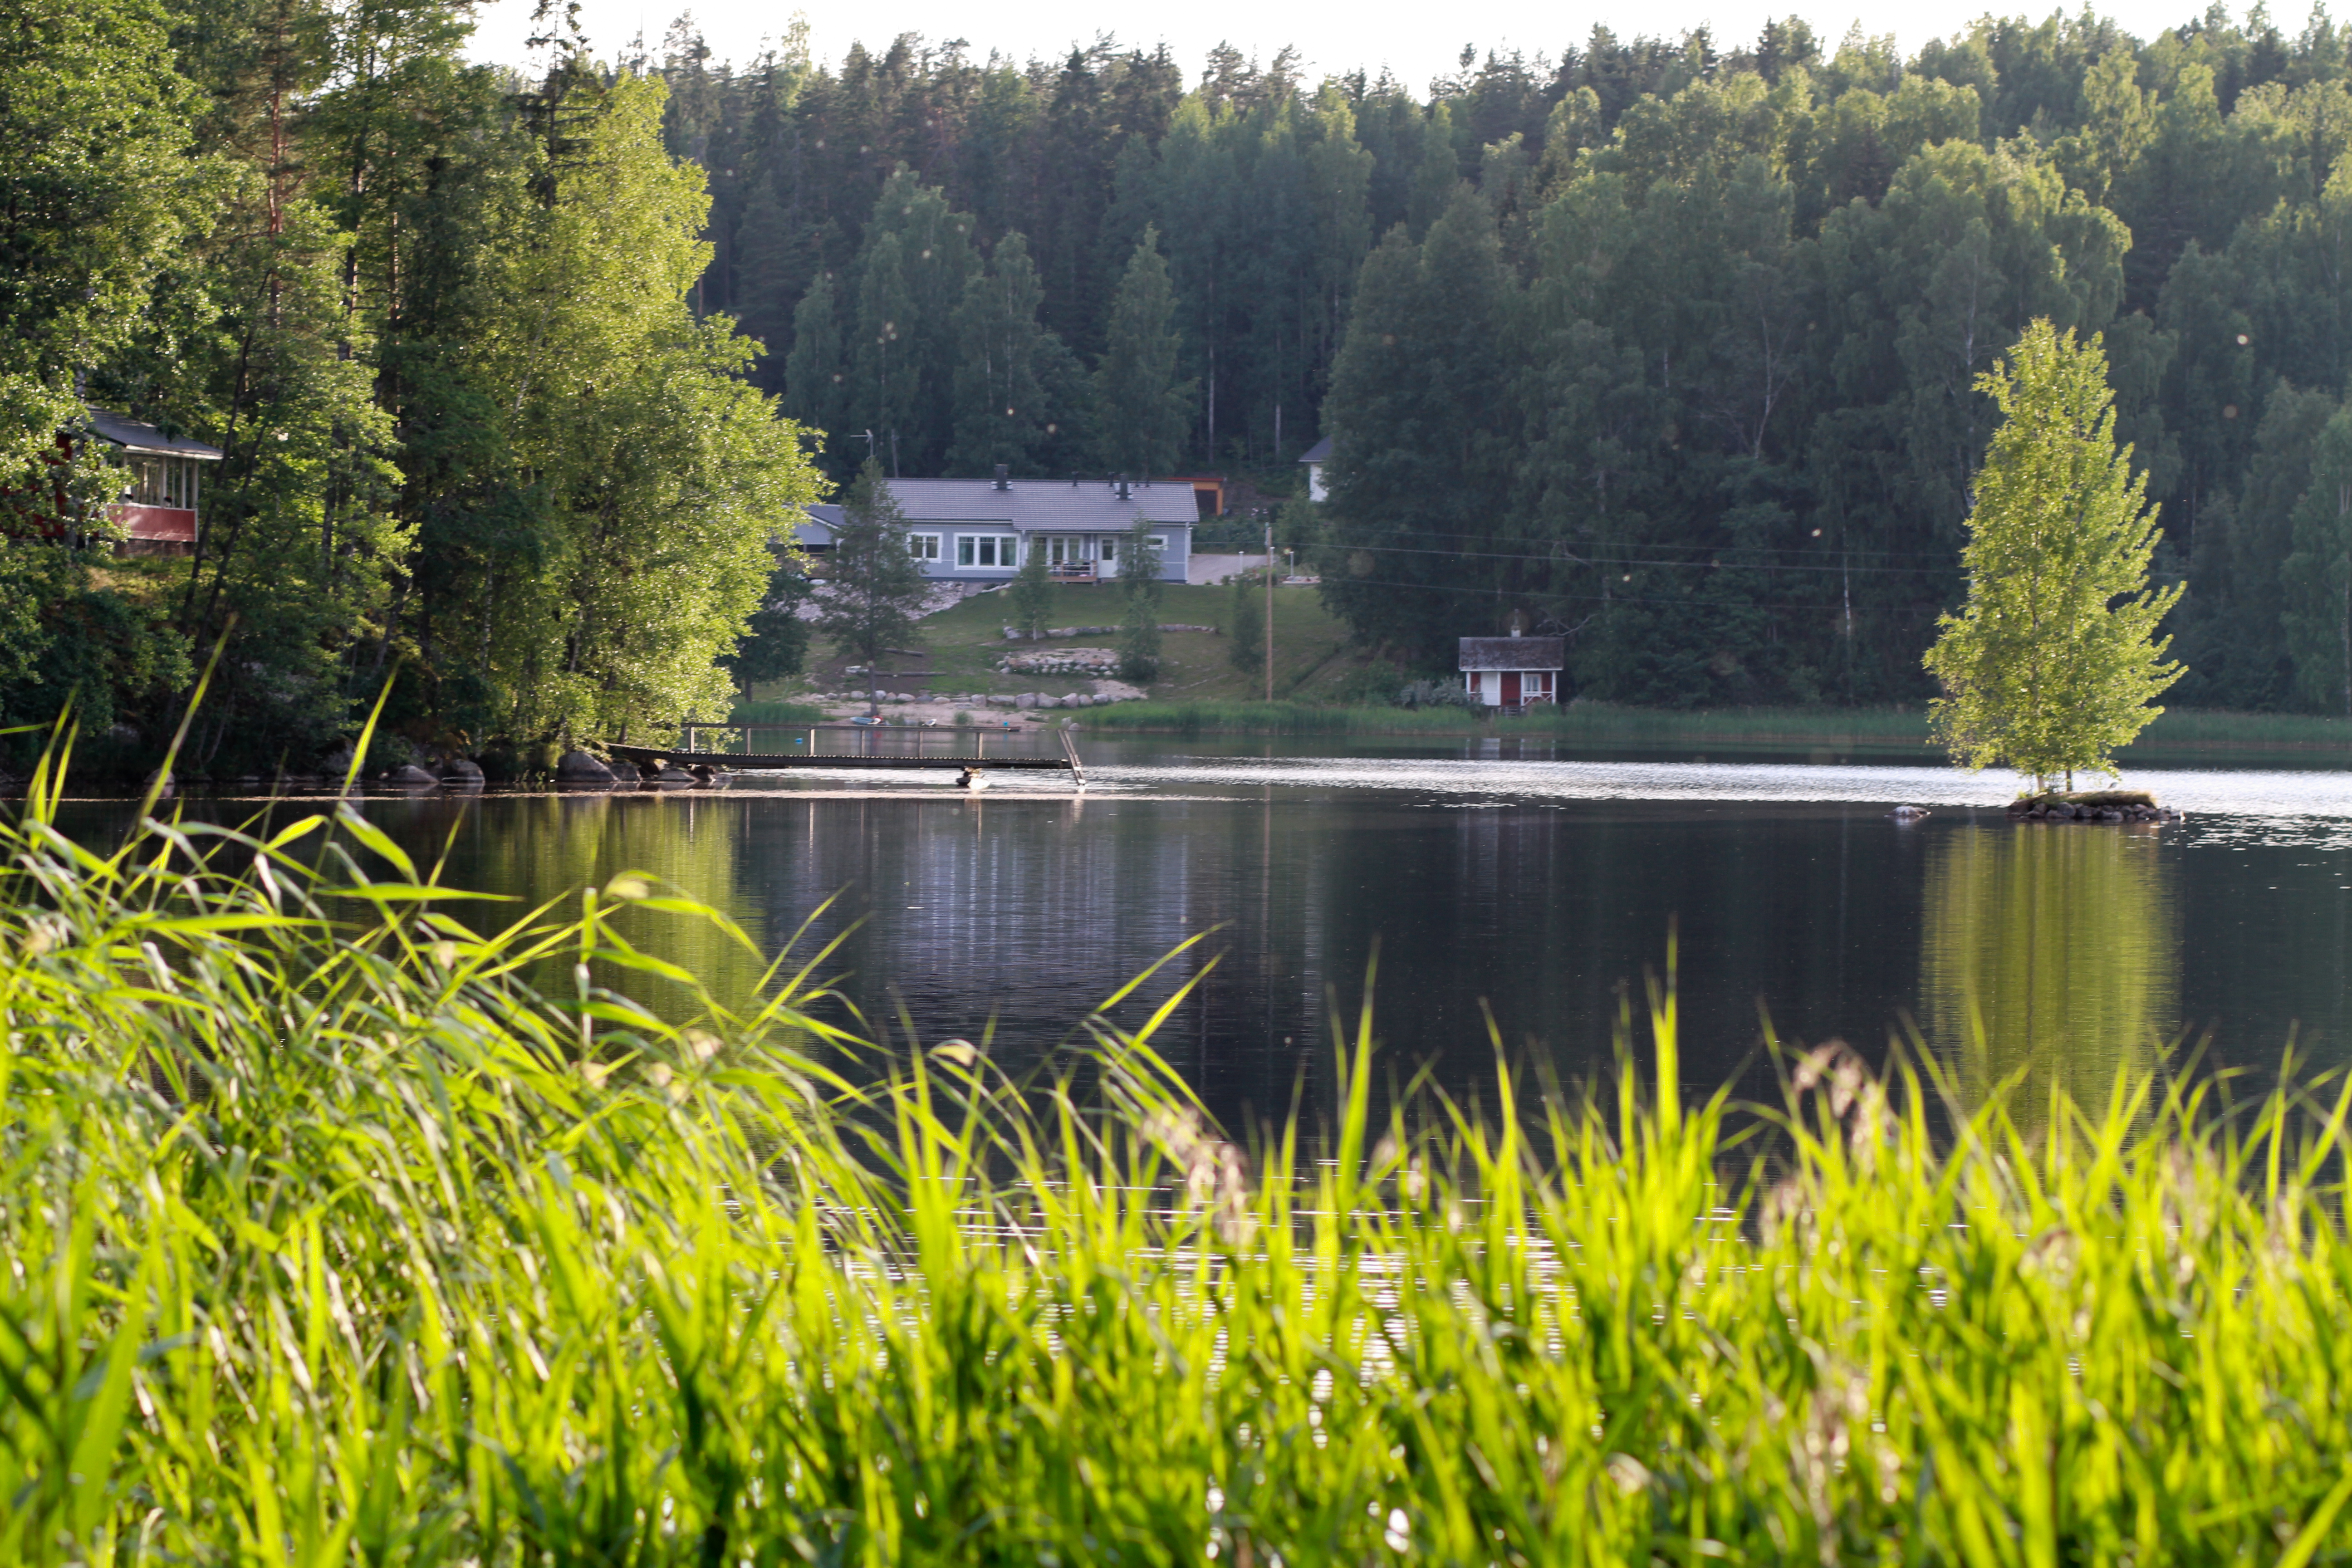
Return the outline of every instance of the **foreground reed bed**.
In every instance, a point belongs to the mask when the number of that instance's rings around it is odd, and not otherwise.
[[[2231,1112],[2213,1082],[2121,1085],[2112,1104],[2015,1127],[1997,1102],[1959,1117],[1915,1073],[1881,1080],[1836,1050],[1802,1058],[1777,1121],[1677,1100],[1673,996],[1657,999],[1649,1065],[1586,1099],[1524,1101],[1503,1074],[1483,1117],[1438,1102],[1374,1112],[1369,1020],[1345,1047],[1341,1104],[1327,1130],[1290,1127],[1246,1154],[1213,1128],[1151,1050],[1151,1032],[1088,1018],[1085,1083],[1011,1084],[961,1042],[887,1060],[809,1016],[813,967],[775,969],[757,1009],[735,1013],[614,929],[623,907],[740,931],[685,897],[620,876],[561,908],[473,913],[348,805],[261,837],[155,819],[119,847],[82,847],[55,830],[53,768],[0,836],[0,1563],[494,1564],[1096,1563],[2320,1563],[2352,1558],[2352,1242],[2342,1226],[2343,1088],[2306,1082]],[[628,992],[675,987],[690,1021],[667,1024]]]

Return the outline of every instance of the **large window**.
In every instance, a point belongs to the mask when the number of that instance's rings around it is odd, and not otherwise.
[[[140,456],[130,460],[131,477],[123,498],[136,504],[193,510],[196,505],[199,465],[193,459],[169,457]]]
[[[941,535],[935,533],[909,533],[908,538],[909,553],[918,561],[939,562],[941,554]]]
[[[957,563],[959,567],[1011,568],[1019,565],[1019,540],[1017,535],[963,534],[959,536],[957,543]]]

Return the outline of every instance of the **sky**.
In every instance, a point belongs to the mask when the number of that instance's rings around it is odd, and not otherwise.
[[[1572,9],[1541,0],[1486,0],[1441,34],[1431,26],[1445,9],[1432,5],[1337,0],[1215,0],[1186,5],[1116,7],[1076,0],[1026,0],[1013,6],[979,7],[951,0],[887,0],[883,5],[807,6],[813,51],[821,61],[836,61],[854,40],[879,48],[899,32],[917,32],[938,43],[963,37],[980,58],[993,49],[1019,59],[1057,56],[1108,27],[1123,45],[1167,43],[1192,82],[1209,48],[1226,41],[1265,61],[1287,44],[1306,57],[1307,76],[1386,68],[1417,92],[1453,69],[1465,43],[1556,57],[1564,42],[1580,42],[1597,22],[1620,35],[1673,37],[1706,24],[1721,48],[1751,40],[1770,15],[1800,14],[1831,46],[1855,23],[1870,35],[1893,33],[1906,56],[1929,37],[1954,34],[1988,9],[2041,16],[2058,7],[2049,0],[1940,0],[1842,2],[1835,11],[1766,0],[1655,0],[1647,4]],[[581,0],[580,19],[594,51],[609,58],[640,35],[655,48],[678,12],[690,9],[719,59],[748,60],[789,26],[797,6],[744,0]],[[472,52],[484,60],[523,66],[534,0],[486,0]],[[2094,7],[2142,38],[2202,13],[2202,0],[2109,0]],[[2283,26],[2299,26],[2301,8],[2290,1],[2276,7]]]

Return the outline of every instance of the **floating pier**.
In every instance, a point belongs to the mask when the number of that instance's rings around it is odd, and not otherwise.
[[[612,744],[605,749],[614,760],[692,772],[703,776],[718,772],[826,771],[956,771],[960,788],[986,789],[986,773],[993,772],[1046,772],[1069,773],[1079,790],[1087,785],[1083,763],[1067,730],[1054,729],[1062,756],[986,755],[988,731],[975,728],[886,728],[878,725],[736,726],[696,724],[681,726],[681,747],[669,748]],[[788,732],[797,742],[793,751],[768,752],[750,751],[755,729]],[[742,735],[746,751],[701,751],[695,742],[710,731]],[[841,743],[835,737],[860,737],[859,744],[848,750],[820,749]],[[942,737],[941,750],[927,752],[924,742],[931,735]],[[911,749],[887,748],[877,742],[911,741]]]

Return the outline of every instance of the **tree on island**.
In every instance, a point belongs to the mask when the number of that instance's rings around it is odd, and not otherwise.
[[[2129,446],[2118,447],[2102,340],[2095,333],[2086,343],[2037,318],[2004,361],[1976,381],[2002,416],[1979,474],[1963,557],[1970,595],[1963,614],[1940,616],[1941,636],[1924,661],[1946,691],[1931,707],[1931,728],[1958,761],[1974,771],[2001,763],[2033,777],[2037,793],[2062,773],[2070,791],[2076,770],[2116,773],[2112,754],[2164,710],[2152,701],[2184,672],[2155,632],[2184,588],[2150,589],[2147,572],[2158,533],[2144,476],[2131,473]]]
[[[878,663],[888,649],[911,639],[915,620],[928,595],[928,584],[910,551],[907,523],[877,460],[868,458],[843,500],[843,523],[836,529],[829,587],[816,621],[818,630],[865,663],[869,692],[869,715],[878,714]]]

